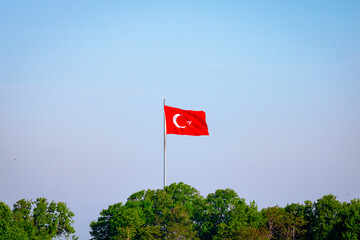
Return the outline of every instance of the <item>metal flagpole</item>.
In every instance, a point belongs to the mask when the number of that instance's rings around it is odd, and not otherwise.
[[[165,114],[165,110],[163,107],[164,111],[164,189],[166,185],[166,123]],[[165,106],[165,98],[164,100],[164,108]]]

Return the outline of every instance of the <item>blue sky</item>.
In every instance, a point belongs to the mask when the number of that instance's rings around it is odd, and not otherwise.
[[[1,1],[0,13],[0,200],[10,205],[23,198],[45,197],[50,200],[65,201],[76,215],[75,227],[81,240],[90,238],[88,224],[99,216],[100,211],[117,202],[125,202],[129,195],[140,190],[163,188],[163,98],[172,107],[206,111],[210,137],[167,136],[167,162],[168,183],[182,181],[198,189],[204,196],[221,188],[231,188],[248,201],[255,200],[259,208],[317,199],[326,194],[334,194],[343,202],[360,196],[360,86],[360,3],[356,1],[210,1],[206,2],[198,1]]]

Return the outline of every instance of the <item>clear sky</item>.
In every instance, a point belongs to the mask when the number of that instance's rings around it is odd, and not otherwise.
[[[180,108],[206,111],[210,137],[196,137],[169,135],[167,139],[167,165],[168,183],[181,181],[198,189],[203,196],[222,188],[232,188],[248,202],[254,199],[260,208],[317,199],[330,192],[343,202],[360,196],[360,1],[351,1],[9,1],[0,2],[0,200],[10,205],[23,198],[30,199],[45,197],[50,200],[65,201],[76,216],[75,228],[81,239],[89,239],[89,223],[97,218],[101,210],[116,202],[125,202],[129,195],[140,190],[163,188],[163,98],[168,105]]]

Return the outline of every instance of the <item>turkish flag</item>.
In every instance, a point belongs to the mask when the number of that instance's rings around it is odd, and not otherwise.
[[[183,110],[178,108],[171,107],[164,105],[165,116],[166,130],[166,134],[189,135],[194,136],[209,135],[208,129],[206,121],[206,116],[204,111]]]

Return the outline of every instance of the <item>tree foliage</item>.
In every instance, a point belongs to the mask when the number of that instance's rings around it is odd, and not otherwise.
[[[183,183],[174,183],[164,189],[140,191],[131,195],[125,204],[119,203],[112,205],[107,209],[102,211],[99,218],[90,224],[92,239],[249,239],[249,235],[256,236],[268,235],[261,225],[261,215],[254,202],[248,205],[232,189],[218,190],[213,194],[209,194],[207,198],[202,197],[196,189]],[[255,239],[266,239],[264,238],[252,238]],[[130,217],[132,221],[127,221]],[[129,211],[133,211],[131,215]],[[132,218],[129,216],[137,216]]]
[[[201,202],[201,195],[194,189],[187,185],[181,183],[175,186],[171,185],[162,190],[146,190],[140,191],[131,195],[125,204],[119,203],[112,205],[107,209],[102,211],[97,221],[93,221],[90,225],[93,239],[163,239],[167,237],[171,239],[196,239],[195,223],[193,221],[194,217],[197,213],[197,207],[195,203]]]
[[[350,239],[360,239],[360,200],[356,199],[348,203],[341,203],[332,195],[327,195],[314,202],[306,201],[302,204],[292,203],[283,208],[278,206],[265,208],[259,211],[254,201],[247,204],[244,199],[239,197],[233,189],[220,189],[204,197],[194,188],[183,183],[175,183],[162,189],[152,190],[143,190],[130,195],[125,204],[117,203],[101,211],[99,219],[90,223],[92,240],[103,239],[191,239],[254,240],[292,240],[296,239],[317,240]]]
[[[282,239],[287,240],[298,239],[302,237],[306,232],[305,226],[307,222],[305,221],[303,216],[297,216],[294,214],[285,210],[285,209],[276,206],[274,207],[270,207],[262,210],[262,213],[266,221],[265,221],[268,228],[269,234],[269,239]]]
[[[72,227],[74,214],[69,209],[64,202],[59,202],[57,203],[53,201],[49,203],[45,198],[37,198],[35,201],[22,199],[16,202],[13,206],[12,212],[9,207],[4,203],[0,201],[0,239],[29,239],[40,240],[52,239],[56,237],[61,237],[77,239],[78,238],[74,235],[75,231],[73,225]]]

